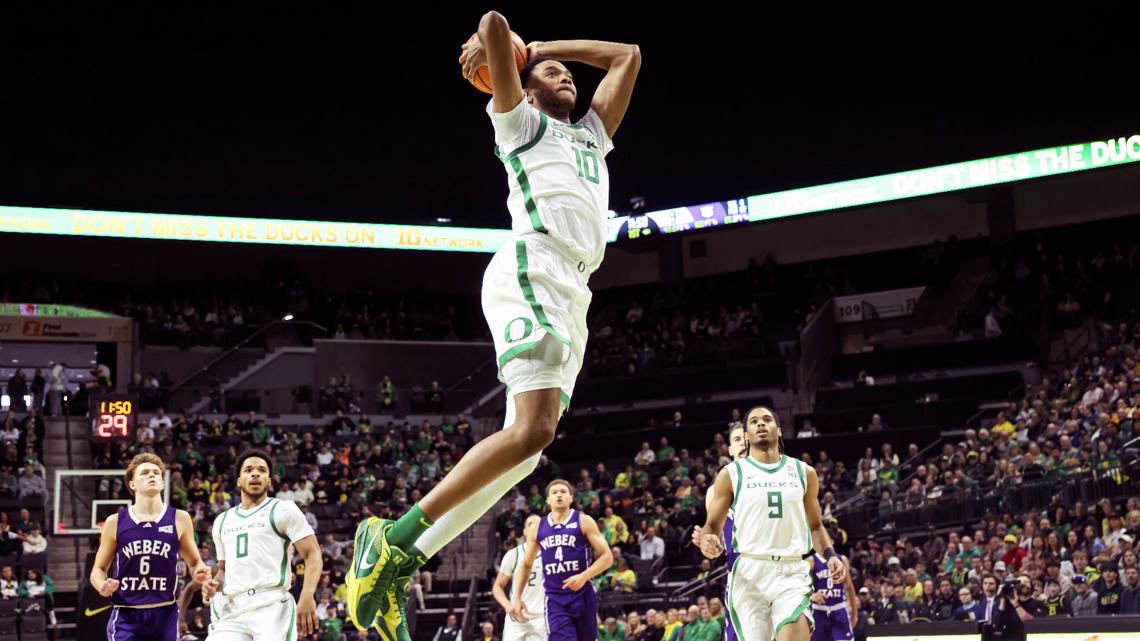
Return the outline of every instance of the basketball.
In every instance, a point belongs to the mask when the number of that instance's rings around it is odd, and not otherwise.
[[[489,94],[493,93],[492,83],[489,68],[486,64],[478,69],[471,80],[471,82],[479,91]],[[512,43],[514,47],[515,59],[517,70],[520,71],[524,68],[527,62],[527,51],[525,43],[517,34],[512,31],[511,36]],[[471,36],[467,42],[470,42],[479,37],[477,33]]]

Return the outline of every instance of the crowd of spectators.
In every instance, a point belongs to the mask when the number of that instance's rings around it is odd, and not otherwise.
[[[874,505],[884,518],[901,509],[921,507],[933,501],[1007,493],[1023,485],[1045,483],[1060,487],[1066,480],[1093,471],[1103,473],[1120,467],[1122,461],[1140,451],[1131,441],[1138,436],[1137,423],[1140,418],[1140,321],[1128,320],[1102,324],[1089,353],[1069,367],[1055,371],[1025,390],[1025,394],[977,426],[965,429],[961,442],[944,444],[934,456],[902,464],[889,443],[878,456],[871,449],[851,467],[830,474],[836,492],[856,490],[861,493],[863,506]],[[919,448],[912,442],[902,461],[913,460]],[[828,474],[826,465],[820,478]]]
[[[0,292],[0,300],[68,304],[92,308],[136,319],[140,323],[142,343],[180,346],[203,345],[231,346],[266,323],[287,317],[315,322],[327,329],[330,338],[406,340],[472,340],[485,337],[486,331],[476,298],[412,292],[384,296],[372,288],[358,288],[337,294],[312,284],[289,268],[267,274],[257,283],[218,283],[126,289],[120,286],[85,282],[8,282]]]
[[[802,458],[819,472],[824,520],[852,564],[863,623],[988,618],[997,585],[1011,580],[1031,616],[1133,613],[1140,605],[1136,542],[1140,535],[1140,499],[1068,501],[1059,489],[1089,475],[1125,483],[1137,452],[1132,446],[1140,411],[1140,322],[1124,296],[1140,260],[1136,245],[1086,255],[1058,255],[1039,237],[992,253],[993,274],[961,321],[992,336],[1017,331],[1077,327],[1092,314],[1098,320],[1088,354],[1049,374],[1002,410],[926,455],[916,443],[890,443],[853,461],[834,461],[821,449]],[[342,596],[354,524],[368,515],[397,516],[429,490],[472,444],[471,425],[462,416],[435,424],[373,423],[361,410],[369,393],[340,376],[315,391],[321,410],[335,414],[329,424],[308,430],[269,425],[256,414],[216,419],[159,412],[139,429],[139,440],[95,450],[97,464],[118,470],[138,451],[155,451],[170,467],[172,503],[189,511],[206,558],[213,517],[238,502],[230,469],[238,453],[249,445],[268,449],[276,458],[276,496],[296,500],[321,538],[327,573],[316,596],[324,634],[331,640],[347,630]],[[882,286],[872,278],[853,283],[841,261],[785,267],[766,259],[730,276],[686,281],[682,287],[602,291],[592,315],[586,367],[595,375],[625,374],[689,363],[700,346],[757,344],[758,355],[781,352],[826,299]],[[602,592],[627,593],[649,590],[665,566],[689,565],[694,577],[713,576],[716,568],[688,546],[687,530],[704,521],[704,493],[729,456],[724,435],[702,450],[674,449],[665,436],[620,463],[593,462],[583,470],[542,457],[536,473],[515,491],[495,523],[505,550],[517,544],[526,514],[545,509],[544,483],[568,474],[577,488],[576,507],[595,517],[614,553],[615,565],[595,581]],[[307,287],[295,276],[270,277],[258,287],[123,293],[121,288],[70,290],[58,283],[5,292],[7,298],[84,304],[140,319],[146,343],[231,344],[261,324],[290,313],[325,324],[334,338],[471,339],[486,334],[477,306],[463,299],[378,296],[370,291],[335,296]],[[0,497],[41,501],[44,497],[41,412],[50,408],[52,378],[18,374],[5,387],[35,397],[27,408],[21,394],[1,425]],[[604,639],[713,639],[723,627],[723,608],[714,585],[702,601],[684,610],[651,611],[599,623]],[[0,555],[17,559],[0,573],[6,587],[23,575],[33,591],[51,596],[51,581],[19,562],[43,552],[43,533],[8,525],[9,515],[0,511]],[[963,527],[914,528],[905,516],[982,497],[997,497],[1004,508]],[[953,241],[907,253],[921,282],[945,283],[972,249]],[[127,387],[158,404],[174,382],[160,373],[136,376]],[[847,540],[842,522],[855,513],[880,525],[877,536]],[[1054,502],[1030,507],[1007,502],[1021,487],[1048,487]],[[396,387],[386,375],[375,388],[374,402],[383,409],[397,404]],[[209,615],[193,602],[185,624],[191,633],[204,632]],[[103,498],[128,498],[120,479],[108,479],[100,490]],[[434,385],[426,399],[442,403],[443,392]],[[796,437],[816,436],[809,423]],[[741,418],[735,410],[725,428]],[[431,589],[426,572],[420,588]]]
[[[779,265],[769,256],[760,261],[750,260],[745,271],[689,280],[675,287],[630,287],[600,292],[593,306],[590,325],[593,334],[587,348],[587,371],[592,375],[634,375],[643,371],[689,364],[702,349],[732,353],[734,358],[792,354],[798,333],[828,298],[921,283],[937,291],[949,280],[963,257],[985,250],[976,243],[962,243],[952,236],[948,241],[913,250],[886,253],[872,257],[861,256],[857,268],[846,259],[814,262],[800,265]],[[877,270],[867,261],[881,261],[888,268]]]
[[[486,340],[488,335],[477,296],[457,296],[411,292],[380,294],[375,287],[363,286],[334,293],[310,283],[292,266],[276,265],[252,283],[216,283],[127,289],[106,284],[25,280],[4,284],[0,300],[75,304],[134,318],[139,322],[143,344],[232,346],[265,323],[286,317],[317,322],[334,338],[408,340]],[[740,272],[702,279],[691,279],[676,287],[626,287],[602,292],[591,312],[590,326],[593,332],[587,370],[615,374],[683,363],[694,342],[761,342],[767,351],[790,339],[828,297],[891,286],[893,281],[871,276],[876,270],[849,270],[844,259],[782,267],[767,257]],[[915,281],[939,282],[950,275],[969,244],[952,239],[923,248],[883,254],[880,259],[909,267],[895,272]]]
[[[368,415],[336,411],[327,424],[313,427],[269,426],[264,418],[254,413],[209,420],[205,415],[168,414],[161,408],[138,429],[138,441],[107,446],[93,445],[93,456],[99,468],[120,469],[138,452],[153,452],[161,457],[171,472],[171,504],[190,512],[204,559],[210,564],[211,529],[215,516],[240,501],[231,471],[234,460],[247,447],[265,448],[275,459],[273,478],[276,497],[296,501],[321,542],[325,574],[315,596],[322,625],[321,639],[339,639],[342,630],[347,633],[344,589],[345,570],[351,559],[353,530],[358,522],[369,516],[396,518],[431,488],[473,444],[472,425],[464,416],[450,417],[438,424],[395,422],[375,425]],[[195,594],[186,608],[186,627],[190,634],[203,633],[209,621],[208,611],[202,611],[200,597]],[[105,478],[99,489],[99,498],[130,498],[119,477]],[[420,593],[431,590],[431,561],[417,583]],[[300,557],[292,564],[298,578],[294,587],[299,590],[304,569]],[[189,580],[186,568],[180,568],[183,580]]]
[[[643,614],[637,610],[632,610],[619,617],[609,616],[598,620],[598,641],[695,641],[722,641],[726,627],[727,610],[719,597],[708,597],[701,595],[687,607],[670,607],[666,609],[646,609]],[[432,641],[462,641],[457,617],[451,615],[444,626],[437,631]],[[495,623],[487,621],[480,625],[477,641],[498,641]]]
[[[43,525],[36,519],[42,519],[48,499],[45,471],[42,461],[45,424],[41,414],[46,397],[43,393],[44,388],[37,382],[21,390],[22,372],[17,371],[9,381],[7,390],[23,391],[32,398],[30,405],[23,394],[10,407],[0,423],[0,503],[4,504],[0,512],[0,599],[17,601],[16,612],[22,616],[45,615],[53,626],[56,621],[53,606],[54,584],[46,574],[48,541]]]
[[[1101,317],[1087,354],[1025,389],[1022,397],[928,453],[912,442],[901,456],[890,442],[854,461],[833,461],[824,450],[801,456],[819,472],[822,511],[832,536],[849,557],[860,601],[860,625],[927,620],[990,620],[996,591],[1005,581],[1015,586],[1026,617],[1140,614],[1140,577],[1137,558],[1140,535],[1140,498],[1123,494],[1094,501],[1066,500],[1065,489],[1083,478],[1133,488],[1139,450],[1132,444],[1140,417],[1140,322],[1130,309],[1113,314]],[[544,510],[544,483],[563,475],[577,486],[575,507],[596,518],[606,540],[614,547],[615,566],[595,580],[600,592],[650,591],[662,564],[688,566],[695,577],[706,576],[714,569],[687,545],[689,526],[704,523],[703,497],[719,468],[729,460],[725,435],[716,434],[710,447],[699,451],[675,450],[663,436],[654,448],[646,441],[630,460],[612,471],[602,462],[564,469],[544,456],[535,475],[515,490],[496,525],[504,550],[516,545],[525,515]],[[968,527],[926,525],[932,506],[944,506],[957,513],[956,523],[965,523],[964,501],[991,496],[993,509]],[[879,535],[849,540],[841,525],[846,518],[873,519]],[[1044,488],[1034,496],[1052,497],[1036,505],[1021,505],[1009,498],[1026,488]],[[675,619],[667,612],[654,614],[665,628]],[[798,437],[814,435],[806,423]],[[735,409],[725,428],[741,418]],[[641,638],[626,630],[624,639]],[[617,624],[606,622],[613,635]],[[905,521],[908,512],[919,517]]]
[[[1039,329],[1075,328],[1090,314],[1101,320],[1114,319],[1127,312],[1122,301],[1140,265],[1140,244],[1113,242],[1111,251],[1106,251],[1104,242],[1094,242],[1085,247],[1050,242],[1045,234],[1039,232],[1006,246],[991,256],[992,280],[981,287],[973,304],[965,313],[975,325],[983,316],[988,335],[1016,332],[1029,332]]]

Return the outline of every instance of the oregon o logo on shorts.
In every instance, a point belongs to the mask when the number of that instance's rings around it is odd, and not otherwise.
[[[518,317],[508,322],[505,329],[504,335],[504,339],[508,344],[517,342],[527,338],[532,334],[533,328],[533,323],[528,317]],[[521,332],[516,336],[516,328],[519,320],[522,322]]]

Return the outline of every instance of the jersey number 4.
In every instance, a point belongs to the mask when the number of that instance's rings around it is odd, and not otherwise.
[[[599,161],[595,152],[587,150],[581,151],[575,147],[571,147],[575,155],[579,177],[595,184],[599,184]]]

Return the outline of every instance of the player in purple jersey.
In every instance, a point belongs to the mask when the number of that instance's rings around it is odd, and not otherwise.
[[[193,524],[188,512],[165,505],[162,501],[165,465],[159,457],[149,452],[134,457],[125,472],[126,487],[134,494],[134,503],[108,518],[103,526],[100,544],[89,579],[93,587],[111,600],[114,607],[107,626],[107,638],[116,641],[177,641],[179,616],[176,603],[177,577],[176,565],[180,554],[192,571],[194,581],[201,583],[209,578],[211,570],[201,559],[194,538]],[[115,578],[109,578],[108,571],[113,561]]]
[[[551,508],[550,514],[543,518],[537,530],[528,534],[524,556],[516,573],[517,577],[529,577],[534,563],[541,553],[546,599],[546,620],[550,641],[596,641],[598,632],[596,594],[590,581],[613,565],[613,555],[594,519],[571,508],[574,490],[568,481],[556,479],[547,486],[547,501]],[[520,623],[526,621],[522,595],[525,578],[516,581],[509,616]],[[596,557],[591,564],[590,556]]]
[[[836,585],[832,580],[831,572],[827,564],[817,552],[812,554],[812,578],[815,591],[811,598],[815,627],[810,641],[853,641],[853,631],[858,614],[855,592],[849,569],[842,583]],[[839,556],[845,566],[849,565],[845,557]]]

